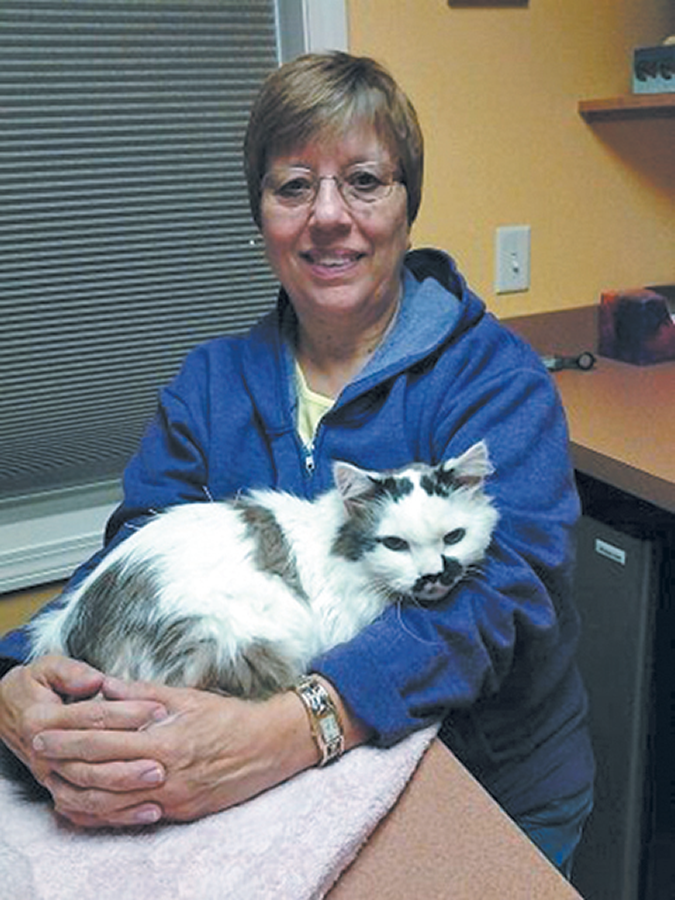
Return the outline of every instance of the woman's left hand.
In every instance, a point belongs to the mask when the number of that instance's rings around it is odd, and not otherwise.
[[[59,760],[60,775],[48,783],[58,812],[73,823],[87,828],[136,825],[164,819],[187,821],[233,806],[317,763],[318,755],[301,701],[291,692],[276,695],[267,701],[248,701],[196,690],[141,683],[123,683],[107,677],[101,690],[108,701],[155,700],[167,709],[168,717],[139,731],[46,731],[38,735],[38,753],[47,759]],[[163,782],[151,787],[129,780],[130,762],[137,759],[156,760]]]

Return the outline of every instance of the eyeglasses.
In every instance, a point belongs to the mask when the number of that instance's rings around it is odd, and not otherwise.
[[[351,166],[338,175],[328,176],[318,176],[310,169],[299,167],[278,167],[271,170],[264,176],[262,184],[263,191],[268,191],[279,206],[291,210],[301,210],[310,207],[315,201],[322,181],[329,180],[334,181],[345,203],[353,210],[364,209],[387,198],[396,183],[403,183],[395,168],[385,164],[369,163]]]

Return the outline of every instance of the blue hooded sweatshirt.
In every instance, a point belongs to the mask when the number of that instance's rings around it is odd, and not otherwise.
[[[174,381],[161,392],[158,410],[124,476],[124,501],[108,523],[105,548],[75,573],[70,585],[78,583],[105,553],[153,511],[181,502],[216,500],[256,486],[278,488],[311,498],[332,487],[332,461],[340,458],[367,469],[393,469],[417,460],[432,464],[459,455],[480,439],[486,441],[495,471],[487,486],[501,517],[481,576],[466,581],[452,593],[452,601],[432,608],[392,607],[357,637],[315,660],[311,669],[331,680],[352,712],[371,727],[378,745],[391,745],[413,730],[441,720],[441,737],[508,812],[515,816],[587,788],[593,779],[593,762],[586,725],[586,698],[574,661],[579,624],[571,599],[573,528],[580,512],[569,458],[566,422],[553,381],[531,348],[498,323],[468,288],[449,257],[437,251],[419,249],[406,256],[402,305],[393,331],[321,421],[310,451],[297,436],[292,347],[293,311],[282,289],[277,307],[245,336],[217,339],[194,349]],[[29,645],[24,629],[0,640],[0,654],[8,663],[25,660]]]

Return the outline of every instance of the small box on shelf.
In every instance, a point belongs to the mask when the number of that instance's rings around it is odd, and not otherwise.
[[[643,94],[675,92],[675,43],[667,43],[659,46],[640,48],[634,50],[632,88],[634,93]]]
[[[599,334],[598,351],[601,355],[636,365],[647,365],[675,359],[675,284],[634,289],[602,292],[599,310]]]

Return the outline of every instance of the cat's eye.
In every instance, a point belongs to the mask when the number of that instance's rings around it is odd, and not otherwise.
[[[456,544],[460,542],[464,537],[466,533],[465,528],[457,528],[450,532],[445,535],[443,539],[445,545],[448,546]]]
[[[409,546],[408,542],[401,538],[394,536],[387,536],[379,539],[383,546],[390,550],[398,552],[408,550]]]

